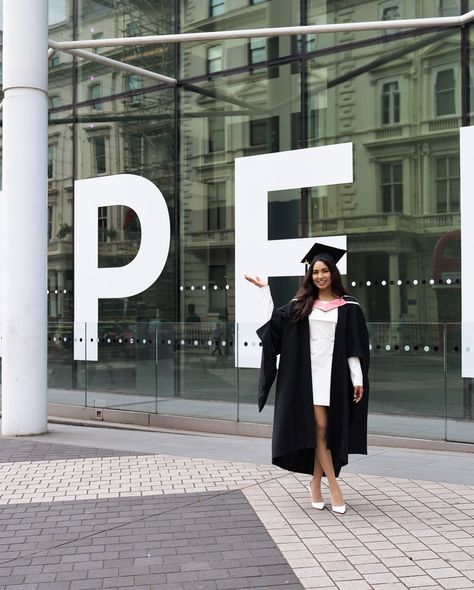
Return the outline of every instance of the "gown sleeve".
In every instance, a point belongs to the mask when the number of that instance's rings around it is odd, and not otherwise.
[[[265,287],[260,287],[259,291],[261,295],[262,302],[264,309],[264,314],[265,322],[267,322],[271,319],[274,307],[274,305],[269,284]]]
[[[346,342],[346,353],[349,360],[351,356],[359,358],[362,375],[362,384],[364,389],[364,398],[368,397],[365,394],[368,393],[368,373],[370,357],[369,348],[369,339],[367,327],[362,309],[357,303],[350,304],[347,327]]]
[[[270,315],[269,320],[257,330],[257,335],[261,341],[262,353],[258,393],[258,408],[260,413],[266,404],[271,387],[277,375],[277,357],[280,353],[282,336],[286,316],[287,312],[285,308],[274,309],[269,287],[267,288],[261,288],[261,292],[265,290],[262,294],[266,308],[267,314]]]
[[[361,365],[358,357],[348,357],[348,363],[350,371],[351,379],[353,386],[363,386],[363,378]]]

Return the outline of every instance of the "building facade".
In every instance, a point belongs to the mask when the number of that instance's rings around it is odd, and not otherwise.
[[[470,27],[417,31],[385,30],[96,49],[97,53],[176,78],[179,85],[172,87],[59,52],[51,58],[49,81],[48,201],[50,353],[50,400],[54,402],[236,420],[270,422],[271,414],[257,415],[254,404],[257,376],[255,369],[235,369],[235,286],[234,257],[234,161],[238,157],[350,142],[354,145],[354,183],[269,193],[269,239],[347,235],[348,252],[346,284],[363,305],[370,328],[373,354],[371,431],[474,442],[471,382],[460,375],[460,334],[461,312],[459,127],[471,124]],[[120,173],[143,175],[159,187],[167,202],[173,229],[167,266],[154,285],[136,297],[100,301],[99,362],[79,363],[71,359],[74,310],[73,226],[74,180]],[[90,39],[172,33],[461,15],[474,7],[474,3],[463,0],[154,0],[50,0],[50,37],[55,40]],[[109,207],[98,210],[99,266],[123,266],[135,256],[140,242],[140,224],[132,209]],[[270,279],[275,300],[283,303],[296,292],[297,278]]]

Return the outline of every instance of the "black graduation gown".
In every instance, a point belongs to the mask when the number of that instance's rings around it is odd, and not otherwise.
[[[259,412],[265,406],[271,386],[277,376],[272,443],[272,463],[288,471],[313,474],[314,468],[316,439],[311,370],[309,319],[293,322],[290,318],[293,301],[274,310],[271,319],[256,331],[263,345],[258,398]],[[347,295],[346,304],[338,308],[338,318],[335,334],[331,376],[330,403],[328,410],[327,445],[331,452],[336,475],[339,475],[340,469],[348,463],[348,453],[367,454],[367,423],[369,384],[368,380],[369,354],[368,333],[363,313],[355,298]],[[353,390],[348,363],[348,357],[359,357],[363,375],[364,396],[359,403],[353,403]],[[276,368],[276,356],[280,354],[279,369]]]

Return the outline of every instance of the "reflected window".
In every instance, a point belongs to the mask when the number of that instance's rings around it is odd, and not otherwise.
[[[391,163],[386,163],[381,165],[381,208],[383,213],[403,212],[403,167],[402,162],[393,162]]]
[[[439,0],[439,16],[458,16],[460,13],[460,5],[459,0]]]
[[[107,242],[107,207],[98,207],[98,238],[99,242]]]
[[[115,0],[82,0],[82,17],[87,17],[105,13],[110,11],[114,9],[115,5]]]
[[[441,116],[456,114],[455,99],[455,77],[454,68],[437,71],[435,85],[435,99],[436,117]]]
[[[49,242],[52,238],[52,233],[53,213],[53,206],[49,204],[48,209],[48,228],[47,230],[48,240]]]
[[[394,3],[389,3],[381,6],[381,20],[386,21],[392,20],[396,20],[401,18],[401,14],[400,7],[398,2]]]
[[[101,83],[96,83],[89,86],[89,93],[88,100],[92,102],[91,106],[92,110],[98,111],[102,111],[102,103],[100,102],[101,96]]]
[[[269,117],[271,118],[259,119],[250,121],[250,146],[266,146],[271,151],[278,151],[279,147],[279,117]]]
[[[225,0],[210,0],[209,5],[209,14],[212,18],[212,16],[217,16],[223,14],[225,11]]]
[[[225,288],[227,271],[226,265],[209,265],[209,311],[219,313],[225,314],[226,308],[226,296],[227,292]]]
[[[93,160],[94,172],[97,175],[106,173],[106,160],[105,137],[96,137],[92,139]]]
[[[54,159],[55,151],[54,146],[50,145],[48,147],[48,179],[52,179],[54,175]]]
[[[208,231],[226,229],[226,182],[217,182],[207,184],[208,202]]]
[[[208,118],[208,151],[210,152],[223,151],[225,148],[225,127],[224,118],[220,116]]]
[[[253,38],[249,40],[249,64],[254,64],[262,62],[267,60],[267,46],[265,38]]]
[[[52,110],[61,106],[61,99],[59,95],[54,95],[49,97],[49,106]]]
[[[141,104],[143,100],[143,94],[140,92],[143,88],[143,84],[141,76],[137,74],[131,74],[126,77],[126,90],[129,92],[134,92],[127,98],[127,102],[132,106],[137,106]]]
[[[140,170],[143,164],[143,136],[140,134],[129,135],[128,142],[128,151],[129,167],[131,170],[138,171]]]
[[[102,32],[96,32],[92,34],[91,39],[94,40],[99,40],[104,38],[104,33]],[[100,48],[96,48],[96,47],[91,50],[95,53],[99,53],[98,52]]]
[[[459,156],[446,156],[444,157],[436,158],[435,163],[436,202],[437,213],[459,212],[460,208],[460,185]]]
[[[60,65],[61,63],[61,58],[59,53],[55,53],[51,58],[50,63],[51,67],[56,67]]]
[[[297,53],[301,53],[303,48],[302,40],[303,36],[299,34],[291,37],[292,50],[292,54]],[[305,50],[307,52],[312,52],[316,50],[316,39],[317,39],[315,34],[305,34],[306,41]]]
[[[212,73],[220,71],[223,69],[223,45],[215,45],[207,48],[207,73],[211,74]]]
[[[381,95],[381,123],[384,125],[400,123],[400,93],[398,81],[384,83],[382,86]]]

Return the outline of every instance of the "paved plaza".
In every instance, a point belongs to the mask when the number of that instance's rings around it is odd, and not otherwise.
[[[269,440],[196,434],[96,428],[51,424],[48,435],[24,438],[0,438],[0,589],[71,589],[120,588],[177,590],[274,589],[435,589],[474,588],[474,454],[372,447],[368,457],[355,456],[340,476],[349,510],[342,516],[311,508],[308,489],[309,477],[282,471],[269,465],[270,445]]]

